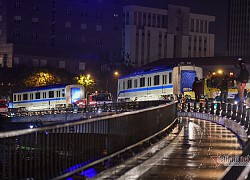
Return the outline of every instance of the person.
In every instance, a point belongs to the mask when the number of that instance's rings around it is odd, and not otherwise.
[[[237,63],[235,64],[236,68],[240,69],[240,71],[238,75],[236,80],[237,82],[237,86],[239,98],[239,104],[244,104],[244,93],[246,85],[246,84],[248,81],[249,77],[249,73],[247,69],[246,70],[246,66],[244,60],[240,59],[239,59]]]
[[[197,78],[199,77],[195,77],[195,79],[192,85],[192,90],[193,90],[195,94],[195,98],[196,102],[199,102],[200,101],[200,97],[202,92],[202,82]]]
[[[228,88],[230,85],[230,83],[228,75],[224,75],[223,79],[218,83],[218,85],[220,89],[221,93],[220,96],[220,100],[221,104],[223,102],[227,103],[228,93]]]

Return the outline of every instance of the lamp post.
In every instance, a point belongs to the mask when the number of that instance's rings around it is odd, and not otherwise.
[[[106,89],[104,90],[108,91],[108,87],[109,83],[110,73],[107,74],[106,85]],[[119,76],[119,72],[118,71],[114,71],[113,74],[116,78],[117,77]],[[110,89],[110,88],[109,87],[109,89]]]

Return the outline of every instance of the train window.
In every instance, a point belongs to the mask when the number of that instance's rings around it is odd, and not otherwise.
[[[154,85],[159,85],[159,75],[155,75],[154,78]]]
[[[138,84],[137,86],[138,82],[137,84],[137,79],[135,79],[134,82],[134,88],[137,88]]]
[[[172,73],[170,71],[169,76],[169,84],[173,83],[172,82]]]
[[[43,92],[43,98],[46,98],[46,92]]]
[[[127,89],[133,88],[132,87],[132,80],[128,80],[127,83]]]
[[[148,77],[148,86],[151,86],[151,77]]]
[[[21,101],[21,95],[18,95],[18,101]]]
[[[145,77],[141,77],[143,78],[140,78],[140,87],[145,87]]]
[[[14,95],[13,100],[16,101],[16,95]]]
[[[162,75],[162,84],[167,84],[167,75]]]
[[[49,91],[49,98],[54,98],[54,91]]]
[[[28,94],[23,94],[23,100],[28,100]]]
[[[123,81],[123,89],[126,89],[125,85],[125,81]]]
[[[65,89],[62,89],[62,97],[65,97]]]
[[[61,93],[60,91],[56,91],[57,97],[60,97]]]
[[[36,92],[38,93],[35,93],[35,99],[40,99],[40,92]]]
[[[30,100],[33,100],[33,94],[31,92],[30,96]]]

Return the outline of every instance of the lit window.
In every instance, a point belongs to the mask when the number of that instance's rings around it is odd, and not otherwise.
[[[80,62],[79,65],[79,70],[85,70],[85,63],[84,62]]]

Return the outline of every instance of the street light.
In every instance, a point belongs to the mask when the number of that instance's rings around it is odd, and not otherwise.
[[[106,91],[108,91],[109,80],[110,76],[109,77],[110,73],[107,74],[106,85]],[[113,74],[116,78],[117,77],[119,76],[119,72],[118,71],[114,71]]]

